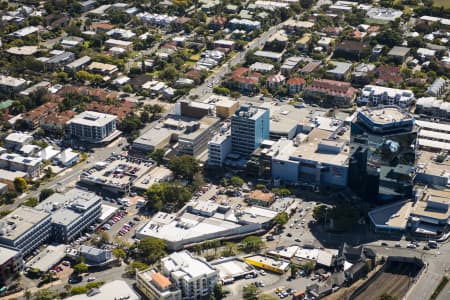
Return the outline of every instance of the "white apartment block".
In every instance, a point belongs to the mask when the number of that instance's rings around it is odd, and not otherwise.
[[[362,95],[358,99],[358,104],[366,105],[370,103],[372,106],[385,105],[396,105],[404,108],[410,106],[414,98],[414,93],[409,90],[399,89],[386,87],[371,85],[366,85],[362,91]]]
[[[192,299],[192,300],[205,298],[212,293],[215,285],[218,279],[218,271],[208,263],[201,258],[195,257],[188,251],[184,250],[185,251],[175,252],[161,260],[162,272],[163,274],[172,280],[179,289],[181,289],[183,299]]]
[[[149,269],[144,271],[136,273],[136,285],[139,290],[149,299],[162,300],[182,300],[181,290],[176,287],[170,280],[170,279],[159,272],[153,269]]]
[[[67,126],[71,135],[80,139],[86,141],[93,143],[100,143],[110,141],[121,133],[116,130],[117,117],[113,115],[95,112],[93,111],[86,111],[77,115],[66,123]]]

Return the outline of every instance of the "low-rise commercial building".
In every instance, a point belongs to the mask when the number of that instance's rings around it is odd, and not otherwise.
[[[113,258],[112,251],[108,249],[101,249],[94,247],[83,245],[81,245],[79,249],[79,255],[85,258],[85,262],[89,265],[97,265],[97,266],[106,264],[112,260],[113,260]]]
[[[412,208],[410,216],[413,223],[412,225],[419,234],[420,230],[416,230],[421,227],[420,223],[425,224],[430,228],[435,228],[436,233],[438,232],[442,233],[448,224],[450,215],[450,190],[440,190],[426,187],[422,189],[419,189],[416,193],[416,199],[417,199]]]
[[[46,242],[50,236],[51,228],[51,216],[49,213],[26,206],[21,206],[7,215],[0,220],[0,245],[17,249],[25,256],[29,254],[34,250]]]
[[[275,273],[282,274],[288,270],[290,263],[291,262],[279,259],[272,258],[267,256],[259,255],[256,255],[252,256],[244,257],[244,261],[253,266],[270,271]]]
[[[84,300],[88,297],[91,300],[104,300],[117,299],[136,300],[140,300],[141,296],[137,294],[135,290],[131,287],[123,280],[113,280],[115,281],[108,282],[98,288],[95,288],[88,291],[87,294],[83,294],[72,296],[65,299],[70,300]]]
[[[272,209],[254,206],[242,209],[238,212],[234,211],[230,206],[216,203],[210,203],[203,201],[197,201],[184,208],[177,213],[171,214],[160,212],[153,216],[153,218],[139,230],[136,233],[136,238],[151,237],[162,239],[166,242],[168,248],[172,250],[179,250],[187,246],[213,239],[222,239],[250,234],[267,229],[278,212]]]
[[[206,150],[208,143],[210,139],[219,128],[220,124],[220,118],[210,116],[206,116],[198,121],[192,121],[187,123],[182,133],[178,135],[179,152],[183,154],[188,154],[196,157]]]
[[[216,116],[222,118],[228,118],[232,116],[239,107],[239,102],[237,101],[225,98],[220,98],[215,103],[216,112]]]

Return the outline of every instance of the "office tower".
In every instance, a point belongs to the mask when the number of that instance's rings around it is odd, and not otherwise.
[[[415,155],[418,129],[415,125],[413,117],[395,106],[364,109],[358,113],[356,118],[351,125],[349,176],[349,187],[366,201],[381,201],[403,199],[411,196],[415,169]]]
[[[250,106],[252,105],[242,105],[231,118],[232,152],[246,156],[248,156],[258,147],[264,139],[269,139],[269,110],[265,108]]]

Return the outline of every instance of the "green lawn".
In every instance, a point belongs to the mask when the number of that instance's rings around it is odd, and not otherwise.
[[[434,5],[438,7],[441,7],[442,6],[446,8],[450,8],[450,1],[448,0],[434,0]]]

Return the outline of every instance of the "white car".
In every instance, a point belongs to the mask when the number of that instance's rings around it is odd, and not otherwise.
[[[265,276],[266,274],[265,270],[261,270],[260,273],[260,275]]]
[[[97,279],[94,277],[90,277],[86,280],[89,282],[95,281]]]

